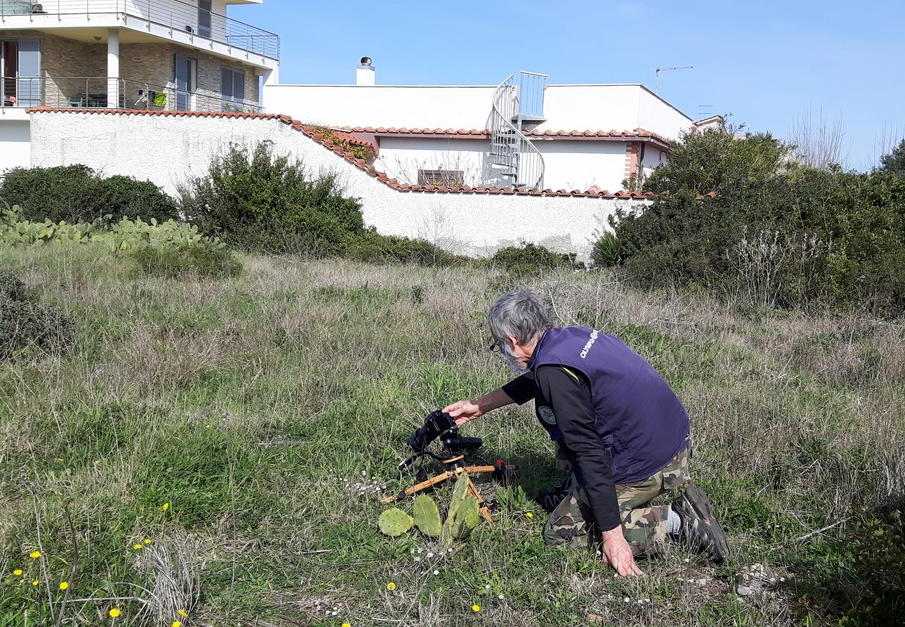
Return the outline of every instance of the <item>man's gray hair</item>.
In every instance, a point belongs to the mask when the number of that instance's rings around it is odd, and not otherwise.
[[[514,337],[522,344],[526,343],[551,326],[550,317],[545,307],[535,294],[528,290],[520,290],[499,297],[489,311],[488,320],[493,339],[497,342],[502,342],[508,337]]]

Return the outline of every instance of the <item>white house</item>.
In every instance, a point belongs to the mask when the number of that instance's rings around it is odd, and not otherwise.
[[[669,140],[696,126],[690,117],[642,85],[547,85],[547,76],[526,71],[510,77],[497,86],[439,86],[377,85],[371,60],[365,57],[356,71],[356,85],[302,85],[270,84],[264,86],[264,103],[267,111],[285,113],[304,122],[353,133],[373,143],[377,152],[375,167],[402,182],[415,185],[515,186],[524,189],[609,190],[634,189],[651,170],[668,158]]]
[[[362,205],[365,222],[386,234],[425,238],[460,254],[481,255],[524,240],[587,258],[593,240],[617,209],[629,209],[650,200],[637,189],[645,174],[668,158],[669,140],[696,126],[689,117],[642,85],[549,85],[545,75],[523,71],[491,86],[379,86],[371,59],[363,58],[354,85],[279,85],[280,36],[227,17],[229,4],[261,4],[264,0],[0,0],[0,178],[8,168],[85,164],[107,175],[122,174],[153,182],[171,193],[190,178],[203,173],[211,160],[234,144],[253,146],[262,141],[320,171],[329,171]]]
[[[228,110],[259,111],[261,82],[278,82],[280,39],[276,34],[227,17],[228,4],[262,4],[260,0],[0,0],[0,172],[12,167],[31,165],[30,107],[44,106],[56,109],[93,109],[221,111]],[[154,138],[148,136],[146,150],[154,150]]]

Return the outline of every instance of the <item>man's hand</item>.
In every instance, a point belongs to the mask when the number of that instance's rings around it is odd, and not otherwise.
[[[602,533],[602,549],[604,558],[616,571],[619,575],[624,577],[643,576],[644,574],[636,564],[631,549],[624,536],[621,525]]]
[[[462,425],[481,416],[484,413],[478,405],[471,401],[467,400],[457,402],[445,407],[442,411],[449,414],[455,421],[457,425]]]

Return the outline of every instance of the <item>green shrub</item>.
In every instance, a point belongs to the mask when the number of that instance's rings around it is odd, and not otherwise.
[[[623,261],[623,257],[620,242],[613,232],[605,233],[593,243],[591,258],[594,266],[601,267],[609,267],[617,265]]]
[[[71,320],[55,308],[39,303],[25,284],[12,275],[0,273],[0,360],[8,359],[22,349],[35,348],[53,353],[63,352],[71,345],[73,338],[73,325]]]
[[[409,263],[428,266],[446,266],[464,262],[464,258],[453,254],[426,241],[396,236],[381,235],[372,228],[362,233],[349,238],[346,248],[346,256],[356,260],[379,264],[388,263]]]
[[[42,168],[14,168],[7,173],[0,191],[0,200],[9,205],[20,205],[22,219],[30,221],[68,222],[72,223],[91,222],[106,219],[138,218],[164,220],[178,218],[178,213],[173,201],[154,184],[123,176],[103,178],[90,168],[82,165]]]
[[[283,156],[274,156],[268,146],[260,143],[253,151],[233,145],[225,155],[214,159],[205,175],[194,179],[179,190],[179,204],[187,219],[207,235],[218,236],[232,244],[248,250],[276,253],[290,252],[318,256],[343,254],[349,235],[359,234],[364,230],[359,201],[343,195],[333,175],[309,176],[301,164]]]
[[[502,248],[489,258],[483,261],[483,265],[504,269],[516,275],[527,275],[534,274],[547,270],[559,268],[571,268],[581,265],[576,263],[574,254],[566,254],[556,253],[542,246],[531,243],[524,243],[520,246]]]
[[[130,250],[127,254],[139,272],[150,275],[174,278],[189,274],[221,277],[239,275],[242,265],[227,248],[200,244],[182,244],[173,246],[143,246]]]

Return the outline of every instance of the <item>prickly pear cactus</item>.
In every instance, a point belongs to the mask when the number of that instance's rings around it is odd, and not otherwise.
[[[378,523],[381,532],[387,535],[395,537],[407,532],[413,526],[413,518],[403,511],[397,508],[389,508],[380,515]]]
[[[415,498],[413,507],[414,523],[422,533],[428,536],[435,537],[440,536],[442,528],[442,521],[437,503],[429,495],[420,495]]]
[[[441,544],[446,547],[451,546],[452,542],[457,539],[465,538],[477,524],[479,519],[478,514],[479,508],[477,500],[468,490],[469,479],[467,473],[462,473],[456,482],[447,515],[441,534]]]

